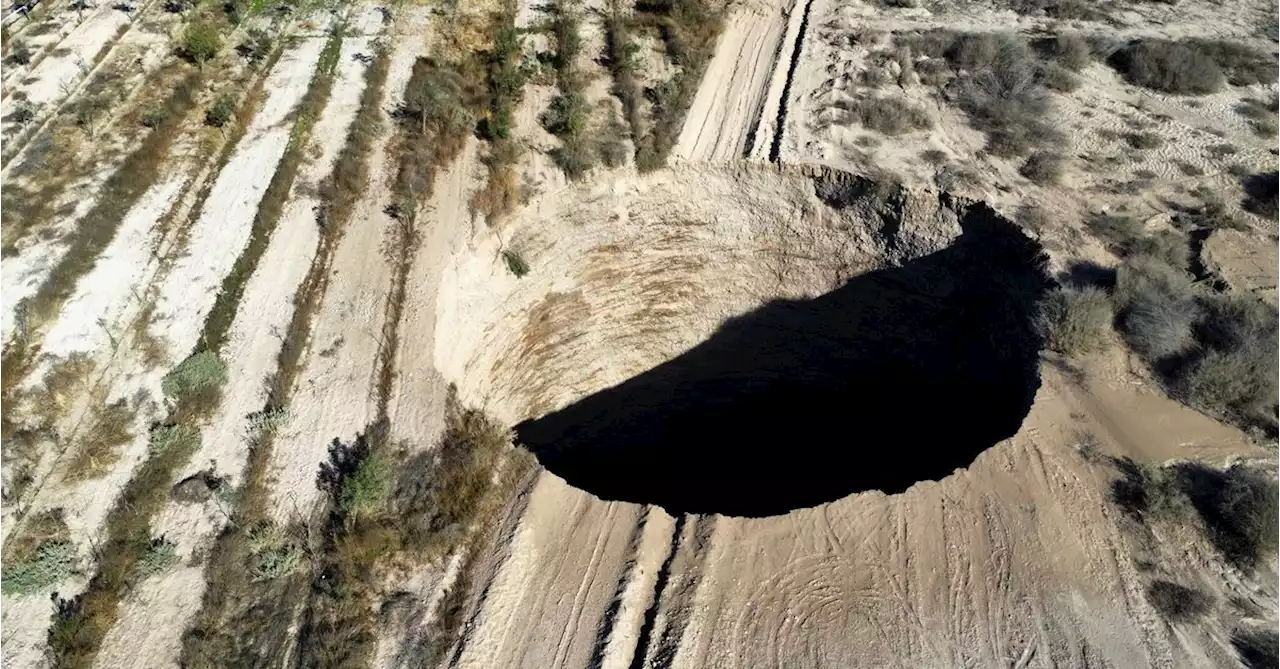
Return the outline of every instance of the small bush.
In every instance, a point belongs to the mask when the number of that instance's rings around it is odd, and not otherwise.
[[[226,366],[212,351],[202,351],[186,359],[166,375],[162,382],[162,389],[167,398],[178,400],[220,389],[226,380]]]
[[[1128,248],[1144,234],[1142,223],[1131,217],[1120,215],[1094,214],[1087,222],[1086,226],[1093,235],[1101,240],[1115,253],[1123,255]]]
[[[303,554],[296,541],[284,528],[274,524],[262,524],[249,531],[247,541],[250,557],[249,573],[255,581],[266,581],[278,579],[291,573],[302,565]]]
[[[1032,182],[1042,186],[1049,186],[1059,183],[1064,171],[1064,159],[1061,154],[1053,152],[1038,151],[1033,153],[1028,157],[1019,170],[1020,174]]]
[[[139,560],[136,567],[136,572],[139,579],[145,579],[168,570],[178,562],[178,558],[176,550],[176,544],[162,537],[158,538],[153,539],[149,547]]]
[[[1121,330],[1127,342],[1148,361],[1157,362],[1189,351],[1195,344],[1192,328],[1200,314],[1189,276],[1156,258],[1145,256],[1135,256],[1126,260],[1117,271],[1116,297],[1119,308]]]
[[[212,106],[206,111],[205,120],[206,125],[221,128],[231,121],[235,116],[237,108],[236,100],[230,93],[224,93],[217,98]]]
[[[1046,55],[1063,67],[1073,72],[1078,72],[1088,66],[1093,60],[1092,48],[1086,39],[1077,35],[1060,35],[1052,40],[1048,41],[1045,49]]]
[[[7,60],[10,64],[19,65],[28,65],[35,56],[28,44],[22,40],[15,40],[12,46]]]
[[[19,126],[24,125],[34,119],[36,115],[36,107],[26,100],[19,100],[15,105],[15,109],[10,115],[11,120]]]
[[[1164,139],[1157,134],[1147,131],[1130,133],[1125,138],[1129,146],[1135,149],[1144,150],[1155,149],[1164,145]]]
[[[79,447],[69,464],[65,476],[70,482],[99,477],[106,474],[119,459],[119,448],[132,439],[132,430],[136,412],[126,400],[122,399],[98,410],[88,431],[79,440]]]
[[[1051,103],[1040,72],[1041,66],[1024,41],[1012,35],[985,33],[960,36],[946,52],[946,57],[963,72],[946,91],[970,117],[975,128],[987,134],[987,150],[998,156],[1007,157],[1024,155],[1037,147],[1057,147],[1065,141],[1062,133],[1048,121],[1052,115]]]
[[[1188,41],[1189,45],[1202,55],[1212,60],[1221,70],[1232,85],[1241,86],[1274,83],[1280,75],[1277,70],[1277,62],[1274,55],[1261,52],[1243,44],[1224,40],[1193,39]]]
[[[1068,356],[1077,356],[1105,348],[1112,318],[1112,308],[1106,292],[1094,287],[1075,288],[1061,287],[1048,293],[1041,303],[1037,325],[1049,348]]]
[[[389,483],[390,465],[386,459],[376,454],[365,456],[353,472],[343,480],[338,503],[340,509],[350,517],[374,512],[381,508],[386,498]]]
[[[1117,51],[1110,60],[1110,64],[1116,69],[1132,84],[1163,92],[1184,95],[1199,95],[1217,92],[1227,80],[1222,70],[1210,55],[1188,44],[1152,39],[1135,42]]]
[[[1274,429],[1275,409],[1278,401],[1277,380],[1280,373],[1276,352],[1280,345],[1277,329],[1278,316],[1275,309],[1255,297],[1214,295],[1201,300],[1203,318],[1196,324],[1196,336],[1203,354],[1177,369],[1172,381],[1176,394],[1186,402],[1218,415],[1232,417],[1245,424],[1260,424]]]
[[[1188,267],[1190,256],[1190,247],[1187,239],[1182,233],[1171,230],[1165,230],[1132,241],[1121,250],[1124,256],[1147,256],[1155,258],[1175,269],[1184,270]]]
[[[1075,91],[1080,85],[1079,79],[1075,73],[1065,67],[1054,64],[1050,64],[1041,69],[1041,76],[1047,88],[1060,93],[1069,93]]]
[[[529,273],[530,269],[527,263],[518,252],[510,250],[503,250],[502,256],[509,271],[518,278],[522,278]]]
[[[273,39],[268,32],[260,28],[254,28],[249,31],[245,39],[236,49],[237,53],[251,63],[256,64],[262,61],[271,51],[273,44]]]
[[[1250,669],[1275,669],[1280,666],[1280,636],[1275,629],[1259,629],[1251,630],[1237,629],[1232,633],[1231,642],[1244,665]]]
[[[1184,622],[1200,618],[1209,611],[1213,603],[1213,599],[1204,593],[1166,580],[1155,580],[1146,590],[1147,601],[1170,622]]]
[[[199,446],[201,439],[200,429],[184,424],[155,426],[151,431],[148,447],[149,456],[158,457],[174,447],[194,450]]]
[[[43,591],[59,583],[75,573],[77,558],[77,553],[73,544],[65,541],[50,541],[41,544],[32,554],[17,564],[0,572],[0,592],[6,595],[29,595]]]
[[[202,21],[198,21],[189,25],[183,34],[181,50],[184,56],[198,65],[202,65],[216,55],[222,46],[221,38],[216,28],[210,24]]]
[[[168,117],[168,110],[161,106],[154,106],[143,111],[140,117],[140,123],[145,127],[154,129],[163,123]]]
[[[864,127],[889,135],[898,135],[908,132],[930,128],[932,124],[932,120],[924,109],[894,98],[878,97],[858,102],[855,109],[856,117]]]

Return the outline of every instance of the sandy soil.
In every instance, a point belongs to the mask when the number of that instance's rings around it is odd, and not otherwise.
[[[375,362],[380,351],[384,304],[391,280],[391,270],[381,251],[392,221],[382,210],[389,199],[389,180],[394,175],[377,167],[393,165],[387,157],[388,130],[374,149],[370,164],[375,167],[369,189],[354,210],[333,258],[334,269],[312,329],[310,344],[289,411],[290,423],[279,431],[272,453],[273,509],[277,519],[284,521],[310,513],[321,492],[315,484],[317,471],[328,456],[328,447],[333,439],[348,441],[367,428],[374,415]],[[397,23],[396,47],[385,86],[384,109],[394,109],[403,95],[415,61],[424,45],[409,38],[414,22]]]
[[[279,333],[287,328],[293,309],[292,297],[309,268],[319,238],[314,213],[317,202],[311,192],[298,186],[322,180],[331,170],[355,116],[364,86],[365,64],[352,56],[367,52],[380,24],[380,16],[370,11],[354,16],[351,25],[355,36],[344,40],[339,67],[329,102],[311,130],[321,152],[300,171],[292,194],[264,255],[249,282],[222,355],[228,366],[228,381],[218,413],[203,431],[202,446],[178,479],[209,469],[238,486],[248,454],[249,415],[261,409],[267,399],[262,379],[274,370],[281,342]],[[99,661],[102,666],[114,666],[144,656],[149,666],[176,666],[184,624],[199,610],[205,588],[202,553],[227,521],[225,510],[216,501],[202,505],[172,501],[156,520],[156,532],[176,541],[183,565],[146,584],[125,605],[124,614],[105,642]],[[292,64],[302,70],[315,64],[301,59]]]

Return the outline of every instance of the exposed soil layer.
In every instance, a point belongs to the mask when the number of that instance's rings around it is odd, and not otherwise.
[[[674,359],[544,417],[523,422],[516,428],[521,442],[534,451],[547,468],[571,484],[603,498],[660,505],[668,511],[754,516],[778,514],[868,490],[899,493],[918,481],[939,479],[970,463],[979,452],[1016,432],[1039,386],[1037,367],[1039,344],[1032,322],[1035,303],[1045,286],[1039,247],[983,205],[960,209],[961,237],[944,249],[897,266],[862,274],[816,299],[778,300],[724,323],[710,338]],[[918,419],[927,406],[930,419]]]

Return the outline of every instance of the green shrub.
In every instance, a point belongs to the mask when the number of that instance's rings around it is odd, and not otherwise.
[[[184,56],[201,66],[216,55],[222,46],[221,38],[216,28],[210,24],[202,21],[198,21],[188,25],[183,35],[181,48]]]
[[[154,106],[143,111],[140,117],[140,123],[145,127],[155,129],[168,118],[168,110],[161,106]]]
[[[247,546],[250,557],[249,573],[255,581],[267,581],[277,579],[292,573],[302,564],[303,555],[294,538],[282,527],[268,522],[248,530],[247,539]]]
[[[231,121],[235,116],[237,106],[235,97],[228,93],[224,93],[217,98],[212,106],[206,111],[205,122],[209,126],[221,128]]]
[[[381,508],[386,498],[389,483],[390,465],[386,459],[375,453],[365,456],[355,470],[343,479],[339,500],[339,508],[349,516],[357,516],[374,512]]]
[[[1213,599],[1204,593],[1166,580],[1156,580],[1146,589],[1146,596],[1151,605],[1167,619],[1173,622],[1183,622],[1200,618],[1209,611],[1213,603]]]
[[[43,591],[71,576],[75,571],[77,560],[77,551],[72,543],[65,541],[47,541],[37,547],[34,553],[15,565],[0,572],[0,592],[6,595],[28,595]]]
[[[168,570],[178,562],[178,558],[176,550],[176,543],[166,540],[163,536],[152,540],[149,547],[139,560],[136,567],[138,578],[145,579]]]
[[[176,400],[218,389],[226,382],[226,367],[216,354],[210,351],[203,351],[189,357],[168,373],[162,381],[162,390],[168,398]]]
[[[1138,41],[1120,49],[1108,61],[1132,84],[1167,93],[1201,95],[1215,92],[1221,88],[1226,79],[1222,70],[1211,56],[1191,45],[1163,40],[1149,39]]]
[[[170,425],[160,425],[153,428],[150,433],[148,452],[151,457],[158,457],[173,447],[194,450],[199,447],[201,440],[201,434],[199,429],[185,424],[174,424]]]
[[[1095,287],[1076,288],[1060,287],[1048,293],[1040,305],[1037,325],[1049,348],[1068,356],[1077,356],[1105,348],[1112,318],[1111,302],[1105,292]]]
[[[1231,417],[1247,425],[1262,425],[1274,429],[1275,408],[1279,400],[1276,380],[1280,374],[1276,353],[1280,345],[1277,335],[1277,313],[1275,308],[1252,296],[1233,296],[1213,295],[1200,300],[1203,316],[1196,326],[1196,335],[1202,354],[1177,369],[1172,380],[1176,394],[1187,403],[1221,416]]]

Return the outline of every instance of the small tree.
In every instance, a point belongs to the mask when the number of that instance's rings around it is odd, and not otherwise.
[[[182,50],[185,56],[198,65],[203,66],[204,63],[213,58],[222,47],[221,39],[216,29],[207,23],[201,22],[195,22],[188,26],[184,34],[182,44]]]

